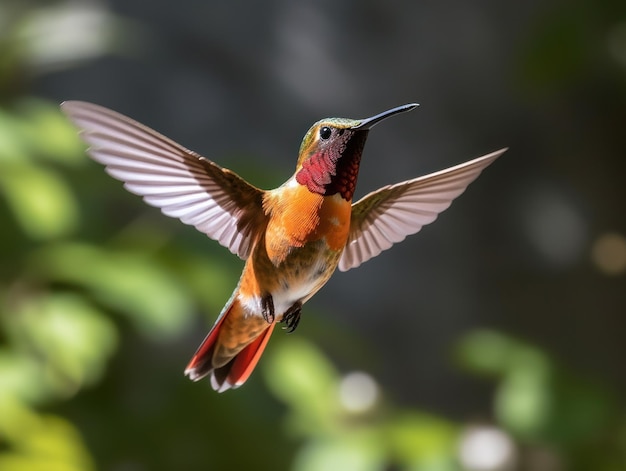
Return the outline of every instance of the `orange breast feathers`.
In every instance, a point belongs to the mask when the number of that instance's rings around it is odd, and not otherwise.
[[[297,185],[293,187],[281,188],[281,192],[272,195],[264,203],[266,211],[271,215],[266,234],[266,248],[269,258],[276,264],[282,262],[292,248],[303,247],[306,243],[323,239],[331,250],[339,251],[346,245],[350,225],[351,203],[343,199],[339,194],[324,196],[310,192],[305,186]]]

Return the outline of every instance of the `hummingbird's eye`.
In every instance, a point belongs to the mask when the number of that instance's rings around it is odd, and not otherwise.
[[[321,128],[319,132],[319,135],[321,139],[326,140],[331,137],[332,132],[330,128],[326,126],[325,126]]]

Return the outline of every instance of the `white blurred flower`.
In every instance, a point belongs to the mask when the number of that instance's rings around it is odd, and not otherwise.
[[[509,471],[514,469],[517,461],[517,453],[513,441],[505,432],[493,426],[481,425],[476,426],[472,426],[465,431],[461,437],[459,445],[459,459],[464,470],[469,471]]]
[[[352,372],[345,375],[342,379],[339,385],[339,397],[341,405],[348,411],[354,413],[362,413],[367,411],[375,405],[379,395],[379,388],[375,380],[369,374],[362,372]]]

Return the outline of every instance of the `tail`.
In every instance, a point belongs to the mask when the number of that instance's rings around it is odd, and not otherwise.
[[[261,316],[250,315],[246,313],[238,299],[234,296],[231,303],[225,307],[212,328],[192,358],[185,370],[185,374],[193,381],[197,381],[211,374],[211,384],[214,390],[221,392],[241,386],[249,377],[256,365],[272,333],[275,323],[268,324]]]

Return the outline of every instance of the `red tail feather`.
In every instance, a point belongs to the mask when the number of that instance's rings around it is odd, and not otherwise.
[[[197,381],[211,374],[211,385],[216,391],[220,392],[241,386],[248,378],[258,362],[271,335],[275,324],[267,324],[265,328],[261,325],[266,322],[257,316],[246,316],[239,302],[236,298],[222,313],[190,361],[184,373],[193,380]],[[236,351],[230,361],[227,356],[225,363],[223,355],[215,360],[218,366],[213,365],[217,345],[224,343],[229,344],[232,340],[231,335],[240,336],[231,343],[244,345],[240,351]],[[232,329],[231,324],[238,324],[242,322],[249,323],[250,329]],[[245,338],[246,333],[251,338]]]
[[[237,355],[229,365],[230,370],[225,381],[235,388],[241,386],[248,378],[254,369],[260,358],[274,329],[275,323],[272,324],[250,344]]]

